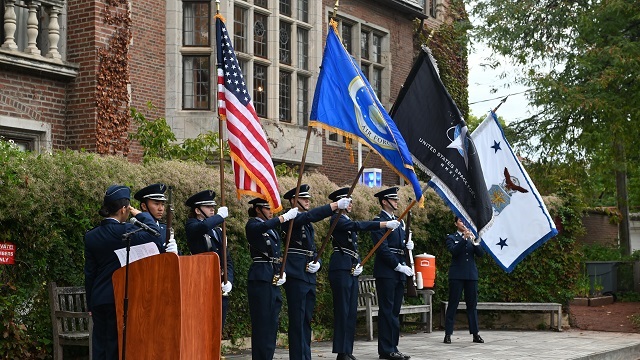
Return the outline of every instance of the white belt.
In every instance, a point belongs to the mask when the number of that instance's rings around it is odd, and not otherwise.
[[[357,253],[357,252],[354,251],[349,249],[343,248],[334,247],[333,249],[334,253],[337,252],[344,253],[356,259],[360,258],[359,257]]]

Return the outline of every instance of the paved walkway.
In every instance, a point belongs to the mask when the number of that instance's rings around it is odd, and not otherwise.
[[[447,359],[502,360],[536,359],[581,360],[640,360],[640,334],[585,331],[570,329],[562,332],[548,331],[481,331],[480,335],[486,340],[484,344],[473,344],[471,335],[462,330],[452,334],[452,344],[443,344],[444,331],[436,331],[429,333],[401,334],[399,350],[411,356],[411,360],[443,360]],[[372,340],[356,339],[354,346],[354,355],[358,360],[371,359],[378,359],[377,346],[377,339]],[[337,356],[331,352],[331,342],[313,342],[312,347],[312,359],[330,360]],[[250,352],[243,354],[224,356],[228,360],[251,360]],[[287,349],[277,348],[274,359],[289,359]]]

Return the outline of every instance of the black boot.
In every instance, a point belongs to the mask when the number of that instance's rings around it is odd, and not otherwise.
[[[349,359],[347,355],[347,354],[342,353],[338,353],[337,358],[336,356],[336,360],[349,360]]]
[[[484,340],[479,336],[481,335],[475,334],[473,336],[473,342],[476,343],[484,343]]]
[[[451,342],[451,336],[449,335],[445,335],[443,343],[448,344],[452,343]]]

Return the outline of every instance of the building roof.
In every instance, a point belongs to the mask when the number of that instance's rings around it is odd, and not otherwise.
[[[416,17],[420,19],[425,19],[428,17],[425,13],[422,4],[417,0],[374,0],[386,5],[403,13]]]

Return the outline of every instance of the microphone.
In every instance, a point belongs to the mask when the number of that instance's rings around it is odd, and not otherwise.
[[[160,237],[160,233],[156,230],[150,227],[144,223],[138,220],[134,217],[132,217],[129,221],[130,223],[139,227],[153,235],[157,237]]]

